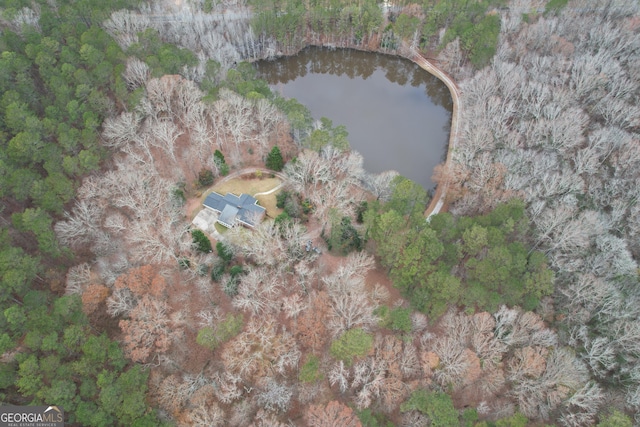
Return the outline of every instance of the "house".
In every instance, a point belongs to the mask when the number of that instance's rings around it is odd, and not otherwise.
[[[266,211],[264,207],[258,205],[255,198],[247,194],[241,194],[240,197],[228,192],[225,196],[212,191],[206,198],[203,204],[205,208],[207,208],[219,214],[218,222],[228,228],[232,228],[239,223],[248,227],[253,228],[261,221],[264,216]]]

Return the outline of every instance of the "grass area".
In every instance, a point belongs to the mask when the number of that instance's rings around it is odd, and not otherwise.
[[[256,198],[261,206],[265,207],[266,211],[268,217],[272,218],[276,217],[283,212],[283,209],[277,208],[276,205],[277,201],[275,196],[281,191],[280,190],[268,195],[256,196]]]
[[[214,225],[214,226],[219,233],[222,234],[226,233],[229,229],[221,224],[217,222]]]
[[[244,193],[254,196],[257,193],[266,192],[278,186],[281,182],[281,180],[277,178],[249,179],[236,178],[213,187],[212,190],[217,192],[223,195],[229,192],[233,193],[237,195]]]

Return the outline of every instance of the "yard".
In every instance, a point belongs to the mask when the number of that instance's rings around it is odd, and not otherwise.
[[[233,193],[237,195],[244,193],[255,197],[260,205],[266,209],[268,218],[274,218],[283,211],[276,207],[276,194],[280,191],[278,190],[268,194],[265,194],[279,186],[283,182],[278,178],[256,178],[246,179],[239,177],[216,185],[202,195],[201,203],[210,192],[214,191],[223,195],[229,192]]]

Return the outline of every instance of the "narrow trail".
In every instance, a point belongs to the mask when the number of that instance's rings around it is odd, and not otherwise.
[[[268,191],[262,192],[257,193],[252,196],[254,197],[268,195],[273,193],[283,187],[285,183],[283,182],[274,188]]]
[[[452,167],[452,155],[458,144],[460,136],[459,128],[461,107],[460,94],[460,90],[456,83],[447,74],[421,55],[414,49],[404,46],[404,56],[414,62],[422,68],[440,79],[449,88],[453,103],[453,107],[451,121],[451,128],[446,160],[445,161],[445,169],[448,173]],[[425,212],[425,215],[428,221],[432,215],[438,214],[443,207],[445,203],[448,187],[448,178],[449,174],[445,174],[445,182],[440,182],[430,203]]]

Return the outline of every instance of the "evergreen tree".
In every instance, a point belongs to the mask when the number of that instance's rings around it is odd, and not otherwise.
[[[202,231],[198,230],[192,230],[192,237],[194,245],[199,251],[204,253],[208,253],[212,252],[212,247],[211,243],[209,239]]]
[[[280,149],[275,145],[268,155],[266,161],[266,167],[273,170],[277,171],[281,171],[284,166],[284,161]]]

